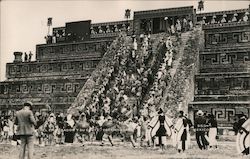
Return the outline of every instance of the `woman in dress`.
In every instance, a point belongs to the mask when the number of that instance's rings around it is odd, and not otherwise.
[[[65,139],[65,143],[72,144],[74,140],[75,132],[75,128],[74,130],[75,123],[73,119],[72,120],[72,116],[70,113],[67,117],[67,120],[65,124],[64,133]]]
[[[209,138],[209,147],[212,148],[214,147],[217,148],[217,142],[216,138],[217,134],[217,122],[213,114],[209,115],[208,126],[209,124],[209,130],[208,134]]]
[[[158,111],[158,116],[155,116],[152,120],[149,125],[152,129],[151,130],[151,138],[154,138],[154,147],[158,142],[157,146],[158,145],[163,149],[165,148],[167,136],[171,136],[172,134],[171,130],[172,124],[171,120],[166,116],[165,116],[163,111],[160,107],[159,113]]]

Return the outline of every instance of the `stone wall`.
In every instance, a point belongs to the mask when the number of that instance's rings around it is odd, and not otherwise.
[[[249,117],[250,115],[250,111],[249,102],[213,102],[209,101],[211,102],[196,102],[195,105],[189,110],[192,110],[194,114],[196,113],[198,109],[202,109],[202,111],[209,114],[212,113],[216,118],[220,127],[231,127],[231,129],[234,122],[235,122],[236,116],[243,113]]]
[[[41,108],[48,104],[58,110],[62,110],[67,108],[72,103],[87,79],[85,78],[80,78],[62,79],[64,78],[56,79],[46,79],[45,78],[39,79],[33,78],[29,79],[10,81],[0,82],[0,107],[4,109],[4,108],[8,107],[10,109],[17,109],[27,100],[31,101],[35,104],[34,110],[41,109]]]
[[[100,58],[88,59],[65,60],[63,61],[51,61],[39,62],[35,61],[31,62],[13,63],[8,63],[6,66],[6,76],[8,79],[19,78],[26,78],[30,77],[31,78],[38,77],[59,76],[70,76],[76,75],[85,76],[89,76],[99,62],[101,58],[100,56]]]
[[[245,21],[239,20],[248,14],[249,9],[241,9],[243,10],[228,11],[209,13],[198,16],[197,18],[204,16],[202,26],[204,33],[205,42],[204,43],[204,47],[200,52],[199,56],[200,64],[199,72],[195,77],[195,93],[194,101],[190,103],[189,110],[194,117],[196,112],[200,109],[208,114],[214,114],[218,121],[219,127],[231,127],[238,115],[243,113],[249,117],[250,115],[250,45],[250,24],[249,20]],[[237,21],[231,21],[232,16],[238,16]],[[211,23],[211,19],[216,19],[217,23]],[[221,23],[223,17],[227,20]],[[208,20],[208,17],[213,18]]]
[[[90,38],[93,40],[102,38],[113,38],[117,37],[122,30],[127,30],[129,35],[130,33],[131,35],[133,26],[133,21],[131,20],[127,20],[125,21],[115,21],[111,22],[97,23],[91,24],[90,33]],[[66,37],[65,30],[67,28],[63,27],[56,27],[58,28],[53,28],[53,36],[57,37],[56,38],[56,43],[61,43],[65,42]]]
[[[80,91],[84,84],[100,61],[103,55],[109,47],[113,39],[109,38],[107,39],[97,39],[92,41],[88,41],[69,43],[58,43],[37,45],[36,56],[36,61],[23,61],[21,55],[19,62],[15,61],[6,65],[6,74],[7,80],[0,83],[0,106],[1,110],[7,109],[11,110],[20,108],[24,102],[28,100],[34,103],[35,110],[43,109],[46,105],[50,105],[54,111],[66,111]]]
[[[92,41],[72,43],[56,44],[58,43],[52,44],[47,44],[37,45],[36,48],[36,58],[38,61],[59,60],[71,59],[74,58],[74,59],[81,58],[100,58],[106,51],[112,40],[113,39],[111,39],[107,40]]]

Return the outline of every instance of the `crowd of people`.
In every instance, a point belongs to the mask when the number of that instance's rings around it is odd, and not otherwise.
[[[52,145],[57,145],[78,142],[84,145],[84,141],[100,141],[101,145],[103,145],[103,136],[106,132],[104,131],[113,131],[111,136],[121,137],[124,141],[128,137],[134,147],[136,146],[136,142],[139,141],[139,146],[150,146],[160,144],[165,145],[166,142],[156,142],[151,140],[152,136],[149,131],[155,126],[159,116],[160,123],[164,122],[166,116],[168,124],[164,129],[160,125],[157,129],[156,136],[166,136],[167,133],[170,137],[172,135],[163,130],[167,128],[176,133],[179,132],[182,126],[187,127],[187,123],[190,129],[193,125],[192,122],[184,115],[183,110],[179,112],[178,120],[174,120],[163,112],[161,107],[159,113],[155,112],[155,116],[149,117],[144,116],[129,118],[122,122],[110,116],[105,117],[101,115],[95,118],[91,118],[88,114],[81,112],[77,115],[58,113],[55,114],[49,111],[45,111],[41,113],[37,112],[34,113],[31,118],[35,124],[34,125],[34,135],[36,138],[36,144],[41,146]],[[1,142],[5,142],[13,144],[17,143],[18,137],[17,135],[19,130],[17,127],[19,123],[14,116],[8,116],[1,119]],[[206,130],[197,130],[201,124],[209,126],[209,141],[212,141],[209,146],[216,146],[215,137],[217,133],[213,128],[217,128],[217,123],[212,114],[208,119],[204,117],[202,111],[197,111],[198,118],[194,122],[194,127],[197,131],[208,131]],[[197,135],[197,143],[201,149],[205,149],[205,146],[201,147],[206,139],[204,136],[200,135],[202,144],[199,144]],[[187,128],[184,134],[189,134],[189,130]],[[164,119],[160,119],[160,116],[164,116]],[[184,137],[183,140],[187,140],[187,137]],[[127,137],[124,133],[129,134]],[[109,142],[113,145],[112,141]],[[112,127],[113,129],[108,129]],[[181,120],[183,119],[188,121]]]
[[[178,111],[178,117],[175,119],[165,112],[160,107],[153,117],[149,117],[143,116],[130,118],[122,122],[110,116],[105,117],[101,115],[97,118],[93,119],[83,112],[79,112],[79,115],[66,114],[60,113],[55,114],[50,111],[45,111],[41,113],[37,112],[33,115],[31,102],[26,102],[23,109],[16,112],[15,116],[1,119],[1,141],[9,142],[13,144],[21,144],[21,149],[20,156],[23,157],[25,153],[25,147],[26,145],[31,152],[27,153],[32,156],[33,146],[34,143],[40,146],[55,145],[65,144],[66,145],[71,145],[74,143],[81,143],[83,147],[86,141],[99,141],[102,147],[106,138],[113,147],[115,144],[112,139],[113,137],[120,138],[122,142],[127,140],[131,142],[133,147],[144,146],[154,147],[159,146],[164,150],[166,150],[166,145],[172,144],[176,149],[178,153],[186,152],[184,151],[189,148],[191,144],[190,133],[191,128],[195,130],[195,137],[198,147],[202,150],[218,149],[217,138],[217,122],[213,114],[205,114],[200,110],[196,112],[196,116],[193,123],[183,111]],[[242,128],[239,124],[243,124],[242,119],[238,122],[238,132]]]
[[[168,84],[168,83],[170,76],[169,72],[168,70],[172,67],[173,57],[174,56],[173,53],[175,52],[174,48],[173,43],[170,37],[169,36],[165,42],[164,40],[164,44],[166,47],[166,52],[160,57],[164,60],[161,61],[159,69],[158,69],[155,77],[154,78],[153,86],[149,92],[148,94],[149,98],[145,101],[144,106],[144,114],[151,114],[149,113],[153,111],[150,109],[155,109],[155,106],[159,105],[160,101],[164,94],[163,94]]]
[[[31,101],[24,103],[24,108],[12,116],[1,118],[0,128],[1,134],[1,141],[9,142],[13,144],[17,144],[21,142],[21,156],[24,156],[25,146],[29,146],[33,141],[40,146],[65,144],[70,145],[77,142],[84,146],[86,141],[99,141],[103,147],[106,138],[112,146],[116,144],[112,140],[113,137],[121,138],[122,141],[130,141],[133,147],[142,146],[159,146],[163,149],[166,148],[168,136],[172,139],[172,143],[179,153],[183,152],[190,146],[190,129],[193,128],[196,134],[195,137],[198,147],[202,150],[217,148],[217,122],[213,114],[204,114],[200,109],[197,113],[193,123],[183,111],[179,111],[177,119],[174,119],[172,112],[164,112],[159,105],[160,101],[163,96],[163,92],[168,85],[170,75],[168,70],[172,67],[174,58],[175,48],[174,43],[170,36],[157,42],[152,38],[150,34],[142,34],[140,37],[132,36],[129,43],[126,45],[123,38],[119,38],[118,43],[121,45],[112,59],[101,72],[97,83],[92,94],[84,99],[83,108],[74,114],[54,113],[49,110],[41,112],[35,112],[33,116]],[[235,127],[240,129],[239,125],[245,122],[239,121]]]
[[[163,18],[167,21],[167,32],[173,34],[175,34],[179,32],[184,32],[188,31],[193,30],[193,26],[194,28],[192,20],[189,20],[185,18],[181,18],[177,19],[175,24],[169,25],[168,21],[168,17]]]
[[[129,31],[130,29],[129,23],[127,24],[112,25],[102,26],[98,26],[89,28],[91,29],[91,34],[103,34],[107,33],[122,32],[120,31],[125,30]]]
[[[143,108],[143,99],[149,91],[151,92],[159,88],[164,85],[164,79],[167,78],[166,72],[166,68],[172,65],[174,49],[173,51],[173,42],[169,36],[166,40],[162,38],[159,46],[152,46],[158,43],[151,39],[150,34],[142,34],[140,37],[132,36],[130,44],[126,46],[122,40],[117,43],[123,44],[112,58],[112,63],[108,63],[101,71],[99,80],[95,87],[93,92],[90,96],[91,100],[84,99],[84,112],[88,112],[92,116],[95,114],[99,115],[101,114],[105,117],[109,115],[113,118],[123,121],[132,116],[138,116]],[[158,51],[158,49],[162,49],[162,51]],[[165,87],[161,87],[162,91]]]

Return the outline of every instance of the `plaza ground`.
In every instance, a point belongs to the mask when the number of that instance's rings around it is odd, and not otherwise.
[[[171,158],[175,159],[179,158],[198,159],[212,159],[210,158],[217,159],[225,158],[227,159],[246,158],[248,157],[243,157],[237,153],[236,148],[234,142],[219,142],[219,148],[214,150],[209,150],[203,151],[199,150],[195,143],[193,141],[191,148],[187,150],[185,154],[178,154],[176,150],[170,145],[167,146],[166,150],[162,151],[163,150],[144,147],[132,148],[131,144],[127,142],[123,143],[117,141],[113,147],[107,142],[102,146],[95,142],[96,143],[87,143],[83,148],[80,144],[76,144],[69,146],[65,145],[55,146],[51,146],[41,147],[35,146],[35,154],[34,159],[162,159]],[[8,144],[0,144],[0,159],[18,159],[18,152],[19,148]]]

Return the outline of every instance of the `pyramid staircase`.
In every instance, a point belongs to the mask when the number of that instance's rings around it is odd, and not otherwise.
[[[91,102],[92,97],[90,96],[92,95],[94,91],[98,90],[98,88],[102,79],[102,72],[106,72],[103,70],[106,70],[108,67],[116,65],[115,64],[113,58],[117,53],[118,50],[123,47],[131,47],[132,41],[132,39],[128,36],[126,36],[126,33],[121,33],[112,43],[108,50],[107,51],[103,56],[103,57],[99,63],[96,68],[92,73],[88,80],[86,82],[81,90],[77,96],[75,100],[71,105],[71,106],[68,110],[69,113],[75,113],[79,111],[77,110],[83,110],[86,105]]]
[[[175,115],[178,110],[183,110],[184,112],[188,112],[188,103],[193,100],[194,90],[194,75],[198,70],[199,62],[199,51],[202,47],[203,43],[202,34],[201,28],[195,28],[195,30],[191,32],[186,32],[181,35],[182,44],[180,47],[176,60],[173,61],[173,65],[169,72],[171,77],[168,83],[168,85],[164,92],[163,98],[160,101],[159,106],[170,112],[168,113]]]
[[[177,41],[177,38],[173,36],[170,38],[178,44],[175,46],[176,52],[172,65],[172,67],[167,70],[168,75],[170,76],[167,87],[164,91],[163,97],[161,98],[160,103],[157,104],[157,107],[170,108],[171,106],[171,110],[177,110],[178,106],[182,103],[187,101],[192,100],[193,90],[192,92],[193,87],[192,83],[194,73],[197,68],[198,54],[199,46],[201,42],[199,38],[201,33],[201,29],[197,29],[190,32],[182,33],[180,37],[181,41]],[[85,84],[75,100],[69,109],[69,112],[73,113],[78,110],[83,110],[85,106],[91,103],[93,93],[98,90],[101,83],[102,79],[105,75],[102,74],[103,70],[109,67],[114,65],[113,57],[117,54],[117,51],[123,47],[130,49],[132,48],[132,39],[124,34],[122,34],[115,40],[113,42],[108,50],[105,54],[95,70]],[[163,33],[151,35],[151,43],[152,53],[154,56],[150,60],[147,65],[154,70],[153,78],[155,77],[158,69],[159,69],[162,61],[156,58],[156,55],[165,52],[162,41],[163,38],[166,39],[167,35]],[[153,85],[152,83],[148,85],[148,91],[141,98],[139,102],[141,109],[143,105],[149,98],[149,92]],[[128,96],[128,105],[132,106],[134,105],[138,105],[138,99],[133,96]],[[185,60],[189,55],[191,51],[195,57],[189,65],[190,66],[185,66]],[[177,96],[175,90],[178,90],[178,92],[186,92],[186,96],[182,94],[180,98],[175,100],[173,98]],[[142,53],[141,47],[138,47],[138,53]],[[179,87],[176,82],[177,81],[182,84],[182,87]],[[114,85],[114,81],[110,81],[110,85],[113,86]],[[183,70],[186,77],[180,76],[183,74]],[[127,113],[132,115],[132,110],[130,110],[131,112]],[[189,93],[187,93],[187,89],[190,89]],[[186,70],[189,73],[185,73]],[[199,43],[197,43],[198,39]]]

